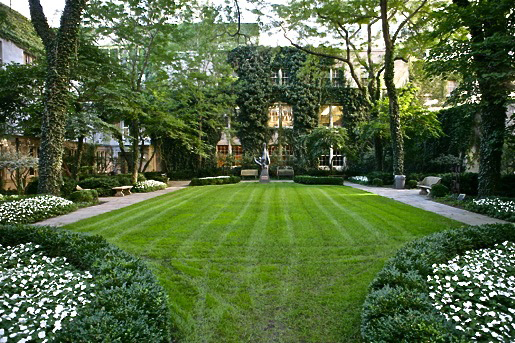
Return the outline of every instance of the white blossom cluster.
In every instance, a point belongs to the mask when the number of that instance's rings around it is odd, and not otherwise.
[[[474,205],[481,206],[489,207],[493,207],[497,212],[514,213],[515,211],[515,201],[504,201],[498,198],[483,198],[485,199],[473,200]]]
[[[213,177],[207,177],[199,178],[199,180],[217,179],[223,179],[231,177],[229,176],[217,176]]]
[[[428,275],[429,294],[435,308],[443,314],[447,320],[452,321],[457,329],[466,333],[472,341],[507,342],[515,342],[515,277],[514,273],[515,259],[515,243],[507,241],[501,244],[496,244],[493,248],[468,251],[462,256],[457,256],[445,264],[433,264],[433,275]]]
[[[71,321],[76,317],[80,306],[89,303],[91,298],[95,296],[92,290],[95,286],[89,279],[93,277],[88,271],[80,272],[67,263],[64,257],[49,258],[40,251],[36,251],[40,246],[29,243],[13,246],[4,247],[0,245],[0,283],[2,287],[0,294],[0,343],[13,342],[48,342],[54,334],[64,326],[66,322]]]
[[[73,202],[57,196],[49,195],[36,196],[38,197],[25,198],[14,201],[0,203],[0,223],[6,223],[10,224],[31,222],[34,217],[43,217],[47,218],[56,214],[55,211],[73,204]]]
[[[153,180],[147,180],[145,181],[141,181],[137,182],[134,186],[135,190],[142,190],[142,191],[158,189],[165,189],[167,186],[167,184],[159,181]]]
[[[352,181],[363,182],[367,182],[369,181],[367,177],[368,176],[352,176],[354,177],[350,177],[349,180]]]

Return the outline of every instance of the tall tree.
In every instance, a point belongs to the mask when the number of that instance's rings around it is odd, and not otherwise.
[[[440,43],[431,51],[429,70],[434,74],[449,74],[457,72],[462,76],[463,82],[457,91],[464,102],[475,103],[480,115],[480,155],[478,195],[485,196],[494,194],[500,178],[502,156],[506,127],[506,107],[512,91],[515,78],[515,12],[512,0],[454,0],[437,13],[437,20]]]
[[[74,53],[83,9],[84,9],[88,0],[66,0],[65,8],[61,17],[60,27],[55,31],[50,28],[39,0],[29,0],[31,19],[38,35],[41,37],[45,48],[47,65],[45,87],[44,108],[42,125],[41,148],[39,160],[39,177],[38,193],[44,193],[59,194],[62,180],[61,175],[62,157],[63,153],[66,117],[68,91],[70,84],[69,80],[71,60]]]

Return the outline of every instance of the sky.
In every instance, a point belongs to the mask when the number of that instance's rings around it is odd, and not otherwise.
[[[65,0],[40,0],[45,14],[51,27],[58,27],[61,14],[65,4]],[[260,38],[260,44],[272,46],[283,45],[289,45],[289,42],[284,38],[282,32],[274,33],[270,35],[266,32],[262,32]],[[0,0],[0,2],[8,6],[30,19],[30,14],[28,0]],[[246,11],[243,11],[242,22],[254,22],[257,20],[256,16],[250,13],[250,9]],[[245,1],[240,1],[240,7],[249,9],[250,5]],[[284,0],[276,0],[279,1],[284,2]]]

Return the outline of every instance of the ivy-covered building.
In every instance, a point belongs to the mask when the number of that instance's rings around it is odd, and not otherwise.
[[[300,155],[302,147],[302,138],[318,127],[345,128],[351,139],[356,138],[358,124],[366,119],[364,101],[345,67],[341,64],[329,59],[311,55],[292,47],[269,48],[265,47],[245,46],[236,48],[229,53],[229,61],[235,70],[237,80],[234,85],[234,90],[237,96],[235,113],[227,118],[227,128],[217,145],[217,157],[219,166],[231,163],[238,165],[245,164],[245,155],[257,155],[264,141],[268,144],[273,164],[292,165],[294,159]],[[331,165],[337,169],[342,169],[345,165],[345,154],[332,148],[318,158],[318,166],[323,169]],[[396,61],[396,86],[401,87],[407,83],[409,78],[408,64],[403,61]],[[375,58],[381,59],[384,51],[374,51]],[[364,69],[357,68],[363,74],[359,77],[368,77]]]

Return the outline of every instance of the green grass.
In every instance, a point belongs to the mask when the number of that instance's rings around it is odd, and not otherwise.
[[[428,234],[461,224],[446,218],[353,188],[340,186],[309,186],[290,183],[243,183],[232,185],[189,188],[67,226],[71,230],[99,234],[118,246],[149,261],[169,295],[173,318],[182,342],[360,342],[360,313],[368,285],[387,259],[406,242]]]

